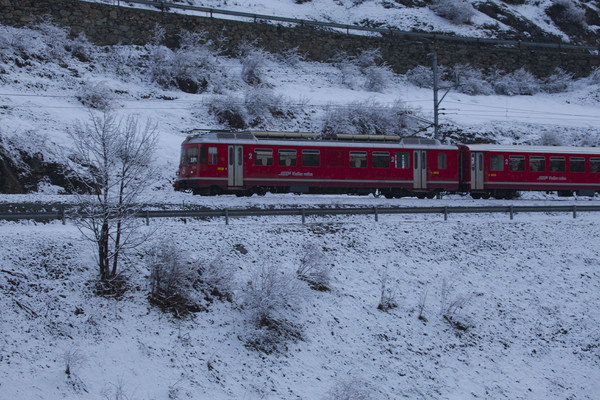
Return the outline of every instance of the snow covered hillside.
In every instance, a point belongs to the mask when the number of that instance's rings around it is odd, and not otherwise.
[[[304,61],[298,53],[270,54],[247,43],[240,43],[237,59],[220,54],[219,43],[206,43],[200,35],[184,35],[180,49],[170,49],[160,44],[161,30],[157,29],[155,42],[146,46],[120,46],[94,47],[82,37],[69,39],[66,31],[48,23],[42,23],[33,30],[0,26],[0,79],[2,86],[0,93],[0,152],[5,160],[2,187],[6,192],[20,192],[66,186],[59,171],[70,155],[67,132],[76,121],[89,121],[89,113],[109,110],[119,117],[134,115],[142,121],[150,120],[158,124],[160,156],[156,161],[159,171],[154,187],[168,191],[178,162],[179,145],[186,135],[197,129],[216,128],[383,134],[431,136],[433,99],[431,70],[419,66],[405,75],[395,74],[378,60],[377,51],[369,51],[356,58],[341,54],[338,61],[325,64]],[[577,81],[561,70],[543,80],[522,69],[512,73],[476,70],[465,65],[444,69],[442,86],[451,88],[441,105],[442,134],[448,143],[487,141],[505,143],[597,145],[600,141],[598,129],[600,94],[600,70]],[[455,86],[457,75],[460,85]]]
[[[327,400],[402,399],[596,399],[600,390],[600,248],[598,243],[600,215],[545,215],[498,215],[407,216],[364,217],[309,218],[304,226],[298,218],[234,219],[228,227],[222,220],[152,220],[148,228],[140,220],[139,229],[152,235],[150,241],[128,253],[122,262],[123,290],[115,297],[102,293],[94,251],[72,223],[0,222],[0,399],[320,399]],[[154,42],[144,46],[94,47],[83,37],[73,39],[53,24],[41,23],[28,29],[0,26],[0,177],[3,191],[22,194],[0,194],[0,202],[72,202],[62,171],[63,164],[77,169],[68,132],[77,121],[88,122],[91,114],[104,112],[156,123],[160,133],[154,165],[158,172],[140,201],[209,207],[355,206],[468,205],[485,203],[456,195],[430,201],[344,196],[270,195],[248,198],[225,196],[203,198],[171,190],[182,140],[197,129],[218,128],[415,135],[431,136],[433,99],[430,70],[421,67],[399,76],[380,63],[376,51],[323,64],[308,62],[296,53],[268,54],[249,43],[240,43],[238,58],[221,54],[218,43],[206,43],[201,36],[184,35],[180,49],[163,47],[159,28]],[[460,67],[443,70],[444,85],[452,87],[442,104],[442,133],[446,142],[490,141],[499,143],[600,145],[600,70],[576,81],[560,70],[548,79],[535,78],[525,70],[508,73]],[[378,1],[255,1],[202,1],[199,5],[356,24],[384,23],[408,30],[415,28],[472,35],[543,38],[550,34],[572,42],[584,41],[585,32],[597,32],[597,23],[589,22],[573,36],[561,31],[545,11],[562,0],[468,2],[477,8],[470,23],[451,23],[418,0]],[[156,282],[152,261],[162,254],[184,271],[175,280],[188,304],[175,312],[149,296]],[[511,24],[496,24],[480,10],[486,5],[508,9],[541,27],[539,33],[521,34]],[[514,201],[520,204],[547,204],[554,196],[533,194]],[[567,2],[598,11],[597,1]],[[317,278],[327,286],[315,291],[307,281]],[[560,201],[577,205],[583,200],[569,197]],[[314,267],[299,276],[299,266]],[[256,318],[266,309],[268,318]]]
[[[286,218],[266,220],[240,219],[227,226],[222,221],[153,221],[154,240],[147,248],[169,241],[182,250],[192,269],[220,257],[220,265],[231,270],[232,302],[196,295],[207,310],[179,319],[150,305],[145,249],[128,258],[126,272],[130,289],[118,300],[95,295],[96,272],[91,252],[72,225],[2,223],[0,231],[2,266],[0,273],[0,324],[3,334],[0,340],[0,397],[8,399],[64,398],[107,399],[502,399],[597,398],[600,380],[599,243],[599,216],[518,216],[514,222],[506,217],[456,216],[445,222],[439,217],[386,217],[377,223],[362,217],[309,220],[305,226]],[[250,344],[260,333],[254,329],[245,293],[264,267],[274,268],[282,278],[292,276],[301,262],[305,245],[316,244],[322,262],[330,268],[330,291],[313,291],[302,281],[277,292],[285,301],[278,311],[299,333],[283,343],[279,353],[262,354]],[[386,296],[396,307],[381,311],[382,282],[386,282]]]
[[[555,42],[559,41],[576,44],[596,45],[600,23],[600,7],[597,1],[565,0],[414,0],[264,0],[242,1],[216,0],[186,0],[175,3],[271,16],[294,18],[367,27],[392,28],[404,31],[432,32],[454,34],[461,36],[497,38],[544,42]],[[113,0],[100,1],[113,5]],[[132,6],[141,7],[134,3],[128,3]]]

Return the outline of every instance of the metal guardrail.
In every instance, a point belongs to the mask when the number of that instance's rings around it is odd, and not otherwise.
[[[119,6],[123,3],[139,4],[154,7],[166,13],[170,9],[179,9],[187,11],[194,11],[206,13],[212,18],[216,15],[232,16],[250,19],[256,22],[261,21],[280,22],[289,23],[301,26],[310,26],[345,30],[348,34],[352,31],[360,32],[375,33],[383,35],[390,35],[403,36],[418,39],[448,41],[457,41],[496,45],[501,46],[508,46],[518,48],[542,48],[559,50],[578,50],[583,51],[596,52],[600,50],[599,46],[575,45],[556,43],[552,43],[517,41],[459,36],[446,34],[419,32],[404,31],[392,28],[374,28],[328,22],[324,22],[300,19],[233,11],[181,4],[169,2],[146,0],[117,0],[112,3],[115,3]]]
[[[379,215],[403,214],[439,214],[444,216],[445,221],[450,214],[502,213],[509,214],[511,221],[516,213],[572,213],[573,218],[577,218],[577,212],[600,212],[600,205],[558,205],[556,206],[482,206],[450,207],[446,206],[438,207],[411,207],[407,208],[397,207],[337,208],[300,208],[278,209],[240,209],[196,210],[144,210],[133,213],[132,216],[136,218],[144,218],[148,226],[151,218],[225,218],[225,222],[228,226],[230,218],[247,217],[280,216],[298,216],[302,218],[302,224],[306,223],[307,216],[361,215],[374,215],[375,221],[379,221]],[[35,220],[39,221],[60,220],[65,224],[67,219],[74,219],[79,216],[76,212],[63,209],[59,211],[39,212],[0,212],[0,220],[14,221],[19,220]]]

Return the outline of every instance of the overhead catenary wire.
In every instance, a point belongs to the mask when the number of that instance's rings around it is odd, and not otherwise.
[[[580,122],[587,121],[591,123],[600,122],[600,115],[546,111],[532,109],[514,108],[499,106],[475,104],[447,101],[447,103],[465,106],[459,108],[447,107],[440,110],[442,115],[454,115],[503,119],[517,118],[521,120],[533,120],[540,119],[566,122],[576,120]],[[116,108],[120,110],[155,111],[160,110],[189,110],[191,106],[200,104],[209,105],[212,99],[207,97],[212,95],[207,95],[200,99],[146,100],[122,100],[122,103],[135,102],[136,105],[122,105]],[[87,109],[83,104],[63,105],[35,104],[6,104],[3,108],[20,109]],[[300,102],[302,103],[286,103],[287,106],[298,107],[304,107],[339,110],[347,109],[353,103]],[[0,96],[9,97],[57,98],[77,100],[75,96],[63,95],[8,93],[0,93]],[[376,102],[377,105],[361,105],[362,109],[371,111],[388,110],[393,107],[396,102]],[[431,122],[408,109],[405,114],[423,122]],[[413,100],[401,102],[405,103],[426,103],[430,100]],[[246,104],[243,100],[230,104],[240,106]],[[277,103],[264,103],[269,106],[277,106]],[[142,105],[146,103],[151,105]]]

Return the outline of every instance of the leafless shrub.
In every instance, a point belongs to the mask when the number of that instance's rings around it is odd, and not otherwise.
[[[184,31],[180,33],[180,47],[174,51],[161,44],[164,39],[165,32],[163,28],[157,25],[151,42],[147,47],[149,53],[148,62],[148,68],[151,80],[166,88],[175,87],[185,92],[194,94],[206,91],[211,78],[211,74],[215,69],[215,60],[209,47],[210,43],[204,41],[204,35],[200,33],[192,33]]]
[[[393,73],[389,67],[381,61],[381,56],[379,50],[365,50],[357,56],[350,56],[341,53],[337,55],[334,61],[341,74],[341,83],[346,86],[352,89],[364,88],[370,91],[381,92],[386,88],[393,77]]]
[[[426,288],[421,294],[419,297],[419,302],[417,308],[419,312],[418,317],[418,319],[424,322],[428,321],[426,317],[424,315],[428,293],[428,288]]]
[[[126,388],[125,382],[121,376],[116,384],[111,384],[105,387],[101,391],[101,395],[107,400],[134,400],[135,398]]]
[[[92,48],[92,44],[88,41],[86,36],[81,32],[77,37],[70,42],[69,49],[72,55],[78,59],[82,62],[90,62],[92,58],[93,49]]]
[[[322,291],[330,291],[330,267],[326,263],[322,250],[317,244],[313,243],[305,244],[300,260],[300,264],[296,272],[300,280],[306,281],[311,289]]]
[[[62,357],[65,367],[65,373],[69,376],[74,373],[75,369],[81,367],[87,360],[85,356],[81,350],[75,347],[72,347],[63,353]]]
[[[394,135],[407,136],[419,129],[420,123],[413,115],[416,112],[400,101],[391,106],[386,106],[374,101],[350,103],[348,106],[330,106],[326,109],[326,113],[322,129],[322,133],[326,136],[340,133],[361,134]]]
[[[20,62],[29,59],[34,59],[44,61],[52,61],[61,60],[68,55],[67,49],[71,47],[72,42],[69,38],[66,30],[53,24],[49,18],[34,18],[30,24],[30,29],[8,27],[4,26],[0,28],[0,47],[3,51],[0,54],[0,60],[8,54],[12,53],[17,56]]]
[[[85,82],[82,87],[80,92],[77,97],[78,99],[84,106],[102,111],[108,111],[114,108],[115,97],[113,92],[105,82],[98,82],[94,83],[90,82]]]
[[[169,87],[171,83],[172,70],[171,67],[173,52],[168,48],[162,44],[165,36],[165,30],[157,24],[154,29],[154,32],[149,44],[146,46],[149,52],[148,63],[148,70],[152,81],[155,82],[164,87]]]
[[[75,372],[75,370],[82,366],[87,360],[87,359],[81,350],[74,347],[64,352],[62,357],[65,367],[65,372],[67,376],[67,383],[72,386],[73,390],[78,393],[86,391],[85,386],[83,382]]]
[[[240,53],[242,66],[241,75],[242,81],[251,86],[258,86],[264,83],[264,70],[267,57],[263,51],[254,47],[247,43],[240,46]]]
[[[557,67],[553,74],[543,80],[541,84],[541,91],[549,93],[561,93],[567,91],[573,81],[573,74],[567,72]]]
[[[539,144],[543,146],[560,146],[564,145],[564,141],[560,134],[555,130],[545,130],[545,131],[541,133],[540,140]]]
[[[489,78],[485,77],[482,71],[474,68],[469,65],[456,65],[453,69],[455,80],[455,89],[460,92],[471,95],[490,95],[494,93],[494,90]]]
[[[275,119],[281,120],[292,119],[295,114],[295,109],[290,100],[281,95],[275,94],[272,90],[264,88],[253,88],[245,92],[244,104],[246,108],[246,113],[248,117],[248,124],[252,127],[262,127],[266,128],[270,127],[271,121]]]
[[[429,67],[420,65],[410,70],[406,73],[406,77],[408,81],[418,87],[425,88],[433,88],[433,71],[431,67]],[[441,79],[446,73],[446,68],[442,66],[438,66],[438,85],[448,86],[449,84]]]
[[[100,56],[100,63],[107,72],[111,72],[119,76],[128,77],[133,75],[140,58],[131,46],[107,46],[101,58]]]
[[[596,67],[591,73],[588,78],[589,82],[593,84],[600,84],[600,67]]]
[[[552,0],[552,7],[556,8],[559,14],[558,18],[562,21],[561,22],[573,24],[582,27],[587,27],[586,20],[586,13],[584,8],[579,7],[571,0]]]
[[[327,400],[369,400],[373,399],[373,389],[367,381],[354,377],[350,378],[337,381],[334,387],[332,387],[328,393]]]
[[[254,322],[257,322],[265,318],[284,319],[288,314],[292,305],[301,299],[302,288],[294,275],[281,271],[276,264],[271,263],[267,265],[263,265],[252,272],[251,277],[244,289],[243,294],[243,308],[249,312]]]
[[[362,75],[359,68],[355,65],[351,64],[345,64],[343,65],[337,66],[341,73],[341,84],[349,88],[354,90],[359,89],[362,85]]]
[[[276,264],[262,265],[251,273],[251,278],[244,287],[240,304],[247,313],[251,328],[246,334],[246,345],[259,351],[267,353],[284,351],[287,347],[286,343],[290,341],[294,342],[302,339],[302,327],[292,321],[295,307],[303,301],[303,289],[295,275],[281,271]]]
[[[381,55],[379,49],[368,49],[362,51],[357,57],[349,58],[354,62],[352,63],[359,67],[362,72],[367,68],[377,65],[380,65],[381,61]]]
[[[68,34],[66,29],[58,26],[51,22],[48,18],[35,21],[32,26],[42,33],[42,41],[45,47],[45,51],[44,53],[46,57],[54,59],[63,59],[67,54],[66,50],[70,42],[68,38]]]
[[[300,48],[297,47],[281,52],[278,57],[279,61],[291,67],[296,67],[301,62],[303,57],[299,53],[299,49]]]
[[[476,13],[476,12],[472,5],[467,0],[434,0],[433,4],[430,7],[436,14],[449,20],[455,24],[463,24],[470,23],[472,18]]]
[[[459,311],[463,309],[473,298],[474,294],[472,293],[453,295],[451,292],[453,291],[453,287],[448,278],[444,278],[442,282],[441,295],[441,313],[443,318],[452,326],[456,329],[461,331],[465,331],[469,328],[469,324],[462,321],[459,317]]]
[[[211,74],[216,68],[216,61],[210,49],[210,42],[206,42],[204,34],[200,33],[193,33],[183,30],[180,34],[180,45],[178,49],[172,53],[171,68],[172,84],[181,90],[188,93],[197,93],[204,92],[207,88],[211,79]]]
[[[210,296],[211,300],[213,297],[228,301],[232,301],[233,291],[233,285],[235,273],[235,269],[233,265],[227,262],[221,257],[218,257],[206,264],[200,267],[200,289],[204,292],[205,298]]]
[[[191,294],[193,286],[193,281],[197,278],[198,272],[193,269],[185,260],[181,250],[171,243],[166,243],[162,242],[151,247],[147,254],[146,263],[150,272],[150,284],[151,290],[150,301],[161,308],[162,310],[171,312],[177,316],[181,316],[191,312],[200,311],[200,308],[192,298]]]
[[[364,69],[363,73],[365,78],[364,88],[369,91],[378,92],[383,92],[389,84],[393,77],[393,73],[388,67],[384,66],[371,66]]]
[[[493,80],[495,92],[499,94],[512,96],[517,95],[532,95],[538,93],[540,90],[540,85],[534,75],[522,68],[508,74],[498,76]]]
[[[215,116],[218,123],[236,129],[244,129],[248,126],[247,122],[248,118],[245,106],[243,100],[232,95],[226,96],[214,96],[210,101],[209,112]]]
[[[387,268],[385,266],[380,280],[380,300],[377,308],[382,311],[388,311],[397,307],[396,293],[394,289],[390,287],[390,279]]]
[[[290,100],[281,95],[275,94],[272,90],[264,88],[251,88],[245,91],[243,98],[239,98],[233,95],[223,96],[214,96],[211,100],[209,106],[209,112],[215,116],[218,123],[237,129],[245,129],[246,127],[271,129],[278,121],[292,120],[297,112],[298,106],[292,104]]]
[[[181,251],[172,243],[162,242],[155,245],[152,245],[147,254],[146,259],[146,263],[150,272],[150,283],[152,295],[164,295],[169,296],[177,294],[184,290],[191,274],[189,268],[185,265]]]

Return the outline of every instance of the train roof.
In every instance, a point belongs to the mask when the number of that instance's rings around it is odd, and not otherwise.
[[[216,143],[280,145],[331,147],[349,147],[372,148],[413,148],[426,149],[430,148],[452,150],[457,150],[457,145],[443,145],[438,140],[425,138],[402,138],[398,136],[378,135],[361,135],[339,134],[330,139],[318,139],[316,134],[301,132],[280,132],[246,131],[242,132],[220,131],[208,131],[202,134],[188,136],[182,144],[201,143]]]
[[[464,145],[471,151],[491,152],[510,153],[533,153],[556,154],[579,154],[584,155],[588,154],[593,155],[600,155],[600,148],[596,147],[579,147],[557,146],[536,146],[514,145],[481,144],[475,144],[473,145]]]

